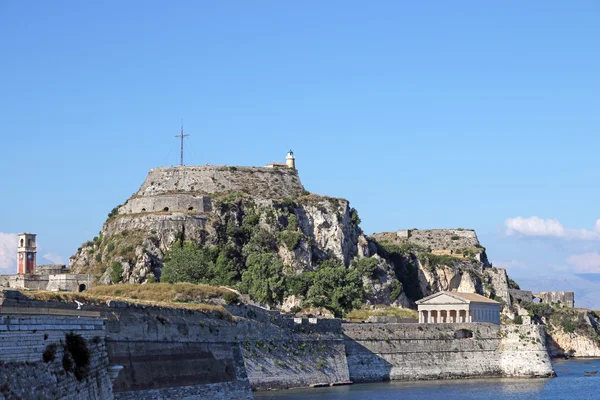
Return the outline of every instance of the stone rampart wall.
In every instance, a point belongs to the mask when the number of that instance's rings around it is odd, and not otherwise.
[[[529,302],[529,303],[533,302],[533,293],[530,291],[515,289],[509,289],[509,292],[512,302],[516,302],[520,303],[523,302]]]
[[[77,292],[81,288],[85,290],[93,285],[94,279],[94,275],[88,274],[51,274],[47,275],[39,274],[15,275],[0,275],[0,289],[24,289],[54,291],[66,291]],[[84,287],[79,286],[84,284]]]
[[[25,308],[26,314],[21,313],[21,308],[7,307],[3,305],[0,309],[0,392],[0,399],[52,399],[109,400],[113,399],[111,384],[107,374],[108,360],[104,339],[104,322],[99,316],[89,317],[89,313],[80,313],[84,315],[49,315],[52,311],[45,309]],[[85,340],[91,355],[88,371],[78,379],[73,372],[66,370],[63,361],[65,351],[66,335],[72,332],[81,335]],[[43,360],[45,351],[48,359]],[[60,314],[57,310],[53,310],[54,314]]]
[[[406,241],[436,250],[445,250],[472,249],[481,246],[474,230],[444,229],[433,229],[425,230],[411,229],[405,234],[401,231],[399,238],[407,237]]]
[[[499,326],[487,324],[342,323],[338,320],[302,319],[284,318],[276,313],[249,306],[229,306],[233,317],[226,317],[218,313],[144,306],[112,301],[105,306],[84,305],[88,311],[74,310],[75,304],[29,302],[20,295],[3,301],[2,309],[9,306],[24,312],[34,304],[52,304],[45,313],[61,325],[58,333],[49,332],[34,316],[21,316],[22,321],[31,321],[27,335],[19,334],[22,339],[18,345],[31,350],[16,349],[12,357],[33,357],[19,359],[39,364],[40,353],[45,347],[44,341],[58,341],[65,330],[76,330],[89,339],[98,329],[99,323],[87,321],[96,312],[106,319],[106,351],[110,363],[125,366],[114,384],[115,399],[170,399],[174,398],[252,399],[251,389],[260,390],[353,382],[381,381],[389,379],[422,379],[513,376],[548,376],[553,373],[545,345],[543,328],[538,326]],[[92,400],[101,397],[81,397]],[[75,323],[77,313],[81,314]]]
[[[355,382],[365,382],[387,380],[436,379],[514,376],[551,376],[553,372],[546,349],[543,333],[538,326],[525,326],[507,327],[489,324],[343,324],[348,365],[351,380]]]
[[[210,314],[188,310],[166,309],[151,307],[137,307],[117,302],[111,302],[111,308],[106,312],[107,320],[107,344],[110,363],[123,365],[124,369],[114,383],[115,399],[168,399],[185,397],[219,399],[251,399],[252,395],[236,336],[236,323],[220,318],[218,313]]]
[[[556,303],[556,304],[560,303],[562,306],[566,307],[573,308],[575,303],[574,298],[574,292],[543,292],[533,295],[538,298],[542,301],[540,302],[551,304]]]
[[[113,301],[107,316],[107,346],[111,362],[125,366],[114,385],[116,399],[143,398],[173,398],[192,394],[214,398],[251,398],[251,388],[257,390],[308,386],[315,383],[329,384],[349,381],[340,320],[320,320],[281,318],[277,312],[270,312],[250,306],[230,307],[233,314],[244,318],[234,322],[205,313],[181,310],[136,307]]]
[[[167,194],[143,197],[134,197],[129,199],[124,205],[119,208],[119,214],[124,214],[150,212],[187,211],[204,212],[208,212],[212,211],[212,206],[210,197],[185,193],[180,194]]]
[[[152,169],[134,197],[145,197],[178,192],[193,192],[199,194],[212,194],[232,192],[249,194],[261,198],[276,198],[293,197],[301,195],[304,190],[296,170],[292,169],[275,169],[260,167],[196,166],[187,167],[168,167]]]

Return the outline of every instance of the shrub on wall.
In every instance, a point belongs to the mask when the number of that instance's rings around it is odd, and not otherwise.
[[[81,335],[71,332],[66,335],[65,355],[63,358],[63,365],[66,371],[73,371],[77,379],[81,380],[87,376],[89,369],[91,354],[88,348],[86,340]]]

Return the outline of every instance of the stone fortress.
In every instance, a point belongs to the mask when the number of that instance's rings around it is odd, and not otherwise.
[[[18,235],[18,241],[17,260],[18,266],[16,275],[0,275],[0,289],[9,289],[7,288],[40,290],[81,292],[92,286],[94,280],[94,276],[90,274],[71,274],[69,270],[65,265],[59,264],[36,265],[37,253],[37,249],[36,234],[28,233],[23,233]]]
[[[300,319],[246,304],[226,305],[229,318],[213,313],[139,305],[110,300],[105,304],[85,304],[83,310],[75,310],[76,304],[60,304],[31,300],[16,292],[5,291],[0,298],[0,361],[23,362],[22,369],[33,368],[47,380],[58,379],[62,388],[91,394],[85,399],[158,399],[179,398],[252,399],[251,391],[404,379],[435,379],[481,377],[548,377],[554,374],[546,346],[544,325],[499,325],[499,302],[471,294],[438,292],[417,303],[420,311],[419,322],[392,323],[383,320],[372,323],[350,323],[335,319]],[[249,193],[259,202],[306,194],[296,169],[294,155],[290,150],[284,163],[272,163],[264,167],[211,166],[179,166],[152,169],[138,191],[115,211],[121,218],[112,219],[112,229],[139,227],[145,224],[162,229],[180,216],[202,219],[218,204],[215,200],[230,194]],[[21,234],[19,238],[19,274],[0,277],[0,287],[54,290],[83,291],[93,283],[91,274],[70,274],[64,265],[35,266],[35,234]],[[397,243],[413,243],[434,254],[478,261],[482,269],[493,270],[474,231],[466,229],[446,229],[422,230],[411,229],[391,233]],[[43,350],[60,341],[71,330],[82,334],[98,347],[93,367],[95,378],[85,382],[68,381],[40,366]],[[541,301],[573,306],[573,296],[554,292],[537,294],[508,288],[505,271],[502,284],[508,292],[500,294],[509,302],[536,296]],[[110,364],[124,365],[124,369],[111,386],[105,371]],[[0,364],[0,378],[6,376],[11,382],[23,375],[13,368],[9,370]]]
[[[291,149],[286,156],[286,164],[273,162],[264,167],[224,166],[181,166],[157,168],[150,170],[146,179],[138,191],[117,210],[119,214],[155,213],[160,212],[173,212],[177,211],[195,213],[212,212],[211,196],[232,193],[251,193],[255,196],[262,199],[294,197],[302,194],[304,190],[295,166],[295,158]]]

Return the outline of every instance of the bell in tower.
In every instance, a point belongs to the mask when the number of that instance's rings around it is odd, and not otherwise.
[[[27,233],[23,233],[18,235],[18,252],[17,256],[18,268],[17,274],[34,274],[36,266],[36,247],[37,249],[36,240],[36,234]]]

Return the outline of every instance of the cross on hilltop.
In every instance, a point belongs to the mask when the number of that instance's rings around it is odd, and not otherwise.
[[[181,134],[174,136],[181,139],[180,156],[180,166],[183,166],[184,143],[184,138],[191,135],[187,134],[184,134],[183,125],[183,121],[181,124]]]

